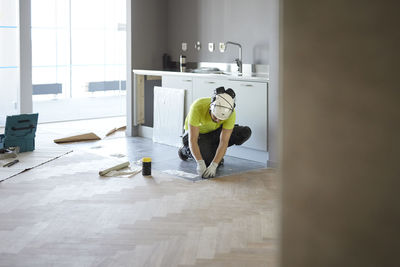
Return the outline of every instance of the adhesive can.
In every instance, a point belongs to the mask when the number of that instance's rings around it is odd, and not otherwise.
[[[142,159],[142,175],[145,176],[151,176],[151,158],[149,157],[145,157],[143,158]]]

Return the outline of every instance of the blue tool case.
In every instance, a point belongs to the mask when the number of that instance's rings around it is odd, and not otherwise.
[[[33,114],[23,114],[19,115],[7,116],[4,135],[0,135],[0,148],[19,147],[19,152],[33,151],[35,148],[35,135],[37,127],[38,115],[37,113]]]

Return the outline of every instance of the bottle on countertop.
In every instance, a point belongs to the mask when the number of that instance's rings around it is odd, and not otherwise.
[[[162,58],[163,70],[168,70],[170,68],[171,62],[170,56],[166,53],[164,53]]]
[[[180,55],[180,70],[181,72],[185,72],[186,70],[186,56],[184,55]]]

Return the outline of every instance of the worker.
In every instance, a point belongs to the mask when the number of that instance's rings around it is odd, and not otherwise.
[[[236,116],[235,105],[235,93],[232,88],[217,87],[212,97],[199,98],[191,105],[190,110],[185,120],[185,132],[182,138],[183,146],[179,149],[178,154],[182,160],[193,159],[197,161],[197,172],[201,177],[206,178],[215,177],[217,168],[224,163],[223,158],[226,152],[228,146],[237,145],[241,145],[251,137],[251,129],[246,126],[235,125]]]

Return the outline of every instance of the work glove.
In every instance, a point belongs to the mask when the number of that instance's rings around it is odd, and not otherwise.
[[[205,163],[204,160],[196,160],[197,164],[197,169],[196,169],[199,176],[202,176],[206,170],[207,168]]]
[[[212,162],[208,167],[204,173],[203,176],[203,178],[210,178],[215,177],[216,173],[216,170],[218,166],[218,164],[214,162]]]

